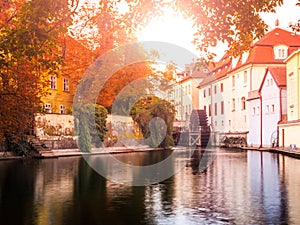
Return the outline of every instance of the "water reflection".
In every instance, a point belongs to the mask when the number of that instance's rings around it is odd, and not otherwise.
[[[174,162],[175,164],[184,162],[188,164],[177,174],[162,182],[144,187],[134,187],[118,184],[105,179],[94,171],[83,158],[76,157],[44,160],[20,161],[6,161],[0,162],[0,224],[32,224],[36,225],[61,224],[67,225],[92,224],[300,224],[300,204],[299,200],[300,190],[300,161],[292,158],[266,152],[242,151],[218,149],[216,158],[212,162],[211,166],[201,173],[197,172],[200,162],[196,160],[199,155],[194,155],[193,166],[189,158],[183,158]],[[117,156],[124,161],[149,164],[164,158],[165,154],[150,155],[146,153],[125,154]],[[121,176],[125,176],[127,171],[119,171]]]

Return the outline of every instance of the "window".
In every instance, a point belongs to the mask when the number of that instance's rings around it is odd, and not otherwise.
[[[221,101],[221,115],[225,114],[224,113],[224,101]]]
[[[211,105],[209,103],[209,116],[211,116]]]
[[[208,95],[211,96],[211,89],[209,87],[208,91]]]
[[[261,114],[260,113],[260,107],[258,105],[256,112],[257,115]]]
[[[63,91],[69,91],[69,79],[65,78],[63,80]]]
[[[279,48],[278,53],[279,58],[285,58],[285,49],[280,49]]]
[[[272,86],[273,84],[273,79],[271,78],[272,79],[268,79],[267,82],[267,86]]]
[[[204,90],[203,93],[203,97],[206,98],[206,90]]]
[[[214,113],[216,117],[217,115],[217,103],[215,103],[214,108]]]
[[[266,105],[266,113],[269,113],[269,105]]]
[[[224,121],[222,119],[222,126],[224,126]]]
[[[215,127],[217,127],[217,121],[215,121]]]
[[[252,112],[254,113],[251,115],[255,115],[255,112],[256,108],[254,106]]]
[[[60,105],[60,114],[65,114],[66,113],[66,109],[65,105]]]
[[[275,59],[285,59],[287,57],[288,51],[288,46],[284,45],[276,45],[278,46],[274,46],[274,53]]]
[[[50,103],[46,103],[45,102],[44,107],[45,112],[50,113],[51,113],[51,104]]]
[[[218,93],[217,92],[217,85],[215,85],[214,88],[214,94]]]
[[[243,81],[245,85],[247,82],[247,71],[244,71],[244,74]]]
[[[246,102],[245,97],[242,97],[241,100],[241,110],[245,110],[246,108]]]
[[[57,85],[57,78],[55,76],[51,76],[50,79],[50,89],[51,89],[55,90]]]
[[[232,111],[235,111],[235,99],[233,97],[232,102]]]
[[[223,83],[221,83],[220,86],[220,91],[223,92]]]
[[[232,79],[232,88],[236,87],[235,86],[235,76],[233,74]]]
[[[274,113],[275,111],[275,107],[273,103],[271,107],[271,112]]]
[[[287,91],[288,92],[288,96],[290,101],[289,107],[291,108],[291,106],[295,104],[297,101],[297,95],[294,93],[297,93],[298,87],[298,85],[296,81],[297,81],[296,77],[293,72],[288,75],[288,77],[289,87]]]
[[[204,106],[204,110],[207,114],[206,107],[206,106]]]

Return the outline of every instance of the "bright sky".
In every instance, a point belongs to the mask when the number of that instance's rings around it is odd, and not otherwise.
[[[142,32],[138,36],[140,41],[159,41],[171,43],[181,46],[197,55],[198,55],[194,45],[192,44],[194,31],[192,27],[192,21],[174,15],[171,10],[167,9],[166,8],[165,13],[163,18],[154,18]],[[284,5],[278,8],[276,14],[263,14],[262,17],[271,28],[275,28],[275,20],[279,18],[279,27],[284,29],[288,29],[288,24],[291,22],[295,23],[300,17],[300,7],[295,6],[297,0],[284,0]],[[218,46],[218,51],[216,51],[218,58],[222,56],[225,50],[225,46]]]
[[[165,9],[164,17],[153,18],[143,31],[138,34],[139,41],[157,41],[166,42],[178,45],[185,48],[190,51],[197,55],[197,53],[193,44],[192,45],[194,30],[192,27],[192,21],[186,19],[182,16],[176,16],[173,11],[169,9]]]

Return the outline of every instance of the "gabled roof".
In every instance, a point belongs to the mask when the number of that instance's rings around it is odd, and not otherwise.
[[[246,65],[255,64],[285,64],[284,59],[276,59],[274,55],[274,51],[273,47],[279,45],[284,45],[288,46],[288,55],[292,54],[295,51],[300,48],[300,36],[292,32],[287,31],[280,28],[275,28],[263,37],[257,42],[253,43],[249,51],[248,57],[243,59],[242,56],[236,58],[237,61],[235,67],[232,67],[233,57],[227,53],[215,64],[215,67],[211,68],[211,73],[213,77],[209,77],[205,79],[200,83],[198,87],[209,84],[210,83],[217,79],[219,79],[236,70]]]
[[[185,72],[177,73],[178,78],[179,77],[182,77],[180,81],[179,82],[181,83],[187,81],[185,80],[194,79],[203,79],[207,78],[210,74],[209,69],[204,65],[200,67],[194,67],[194,69],[191,73],[187,72],[183,73]]]
[[[283,44],[289,46],[299,46],[300,40],[300,35],[296,35],[295,33],[284,30],[280,28],[275,28],[264,36],[258,41],[255,44],[254,42],[254,46],[275,46],[281,44]]]
[[[286,87],[286,66],[282,66],[280,67],[268,67],[266,70],[263,80],[259,89],[259,94],[261,91],[265,81],[269,71],[274,80],[278,88],[279,87]]]
[[[228,72],[232,70],[231,64],[232,60],[230,56],[227,54],[225,54],[218,62],[214,64],[214,67],[211,67],[210,70],[211,71],[210,76],[208,76],[199,84],[198,88],[201,86],[208,84],[223,77],[227,75]]]
[[[268,69],[273,77],[278,87],[286,87],[286,68],[285,66],[283,67],[269,67]]]

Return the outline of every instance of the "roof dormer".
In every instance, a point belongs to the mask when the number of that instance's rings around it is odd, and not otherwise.
[[[242,64],[244,64],[247,60],[249,55],[249,51],[245,52],[242,54]]]
[[[276,47],[275,45],[273,49],[274,51],[274,55],[275,59],[283,59],[287,58],[288,54],[288,46],[284,45],[276,45]]]

